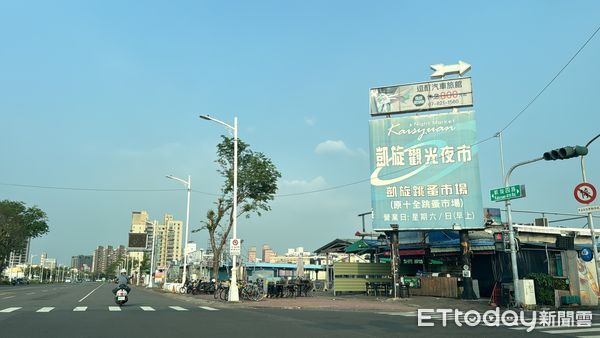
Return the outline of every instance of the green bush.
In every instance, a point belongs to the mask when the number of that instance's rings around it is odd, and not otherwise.
[[[533,279],[535,288],[536,303],[540,305],[554,305],[555,301],[554,296],[554,289],[563,290],[568,290],[568,286],[566,280],[562,279],[556,279],[547,274],[543,273],[530,273],[524,278],[529,279]]]

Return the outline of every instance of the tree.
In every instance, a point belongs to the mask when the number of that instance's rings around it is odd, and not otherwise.
[[[41,236],[49,231],[48,220],[45,212],[35,206],[27,208],[24,202],[4,200],[0,202],[0,271],[3,271],[7,264],[7,260],[10,256],[10,252],[24,250],[28,238],[35,238]]]
[[[253,214],[261,216],[262,212],[271,210],[269,204],[277,190],[277,180],[282,176],[270,159],[260,152],[253,152],[248,145],[238,139],[238,188],[237,193],[238,217],[244,215],[247,219]],[[213,254],[212,270],[214,279],[218,280],[218,274],[220,263],[220,258],[233,225],[233,169],[234,149],[233,138],[222,136],[222,142],[217,145],[217,163],[219,167],[218,172],[225,179],[220,195],[215,203],[217,208],[208,210],[203,226],[192,231],[197,232],[204,229],[208,230],[210,244]]]

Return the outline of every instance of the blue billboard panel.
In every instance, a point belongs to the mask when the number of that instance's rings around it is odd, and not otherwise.
[[[485,222],[483,212],[478,159],[478,148],[476,144],[476,128],[474,112],[457,112],[453,113],[379,119],[369,121],[370,135],[371,192],[373,212],[373,226],[379,228],[388,228],[390,224],[398,224],[401,230],[460,229],[483,229]]]

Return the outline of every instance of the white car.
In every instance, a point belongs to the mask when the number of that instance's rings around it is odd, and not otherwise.
[[[71,279],[67,278],[66,280],[65,278],[65,283],[71,283],[72,282]]]

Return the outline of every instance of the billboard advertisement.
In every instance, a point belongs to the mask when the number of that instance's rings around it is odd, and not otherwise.
[[[147,234],[145,233],[129,233],[128,243],[128,247],[132,249],[138,248],[139,249],[145,249],[147,246]]]
[[[485,222],[483,212],[477,146],[475,116],[474,112],[454,112],[445,114],[436,114],[379,119],[369,121],[370,133],[371,196],[373,212],[373,226],[379,228],[389,228],[390,224],[398,224],[401,230],[483,229]]]
[[[382,115],[399,114],[403,113],[423,111],[473,106],[472,83],[470,78],[454,78],[456,79],[440,80],[410,84],[373,88],[369,91],[370,101],[370,112],[371,116]]]

